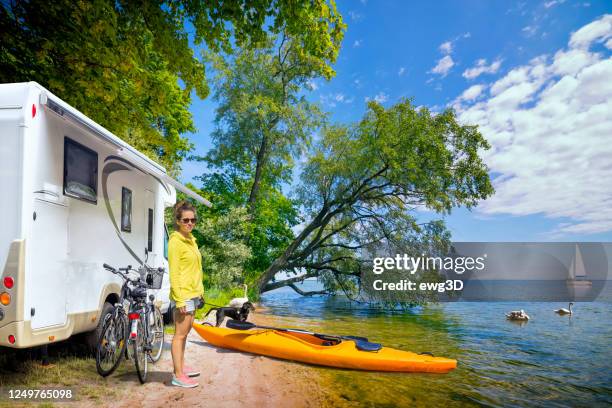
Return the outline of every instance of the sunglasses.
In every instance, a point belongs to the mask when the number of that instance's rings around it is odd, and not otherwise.
[[[185,224],[190,223],[195,224],[197,220],[196,218],[184,218],[181,220],[183,224]]]

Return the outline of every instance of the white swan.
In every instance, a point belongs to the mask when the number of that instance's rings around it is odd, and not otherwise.
[[[560,315],[564,315],[568,314],[571,315],[573,314],[572,309],[573,302],[570,302],[569,305],[569,310],[564,308],[554,310],[554,312]]]
[[[519,311],[511,311],[505,315],[508,320],[525,321],[529,320],[530,318],[522,309]]]
[[[249,302],[249,300],[247,296],[247,285],[243,283],[244,291],[244,297],[235,298],[231,299],[229,303],[229,307],[241,308],[242,307],[244,303]]]

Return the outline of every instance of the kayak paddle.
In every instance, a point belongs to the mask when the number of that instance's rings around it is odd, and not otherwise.
[[[256,325],[253,323],[245,321],[244,322],[236,320],[228,320],[225,325],[229,328],[237,330],[247,330],[255,328],[266,329],[287,332],[291,332],[311,335],[324,340],[347,340],[355,342],[357,349],[363,351],[377,351],[382,348],[382,344],[369,342],[367,338],[356,336],[345,336],[331,335],[316,333],[299,329],[283,328],[279,328],[267,326]]]

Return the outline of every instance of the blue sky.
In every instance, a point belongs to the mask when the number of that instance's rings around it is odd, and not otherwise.
[[[375,99],[388,106],[405,97],[413,97],[416,105],[424,105],[435,111],[453,106],[462,122],[480,125],[481,131],[494,147],[482,155],[489,166],[496,190],[496,195],[472,211],[458,209],[445,219],[456,241],[612,241],[612,14],[610,3],[595,1],[556,1],[530,2],[454,1],[424,2],[371,1],[342,1],[337,4],[348,27],[335,69],[337,74],[331,81],[316,80],[308,97],[329,112],[334,121],[348,123],[359,119],[364,113],[366,100]],[[209,149],[215,103],[209,98],[203,101],[194,99],[192,110],[198,132],[189,136],[196,146],[196,154],[203,154]],[[183,165],[182,181],[187,182],[204,171],[203,164],[188,162]]]

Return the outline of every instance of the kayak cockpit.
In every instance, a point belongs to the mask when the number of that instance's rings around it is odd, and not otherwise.
[[[327,347],[336,346],[342,343],[342,339],[328,338],[320,338],[310,334],[305,333],[291,332],[287,332],[275,331],[276,334],[292,339],[298,340],[308,344],[316,346]]]

